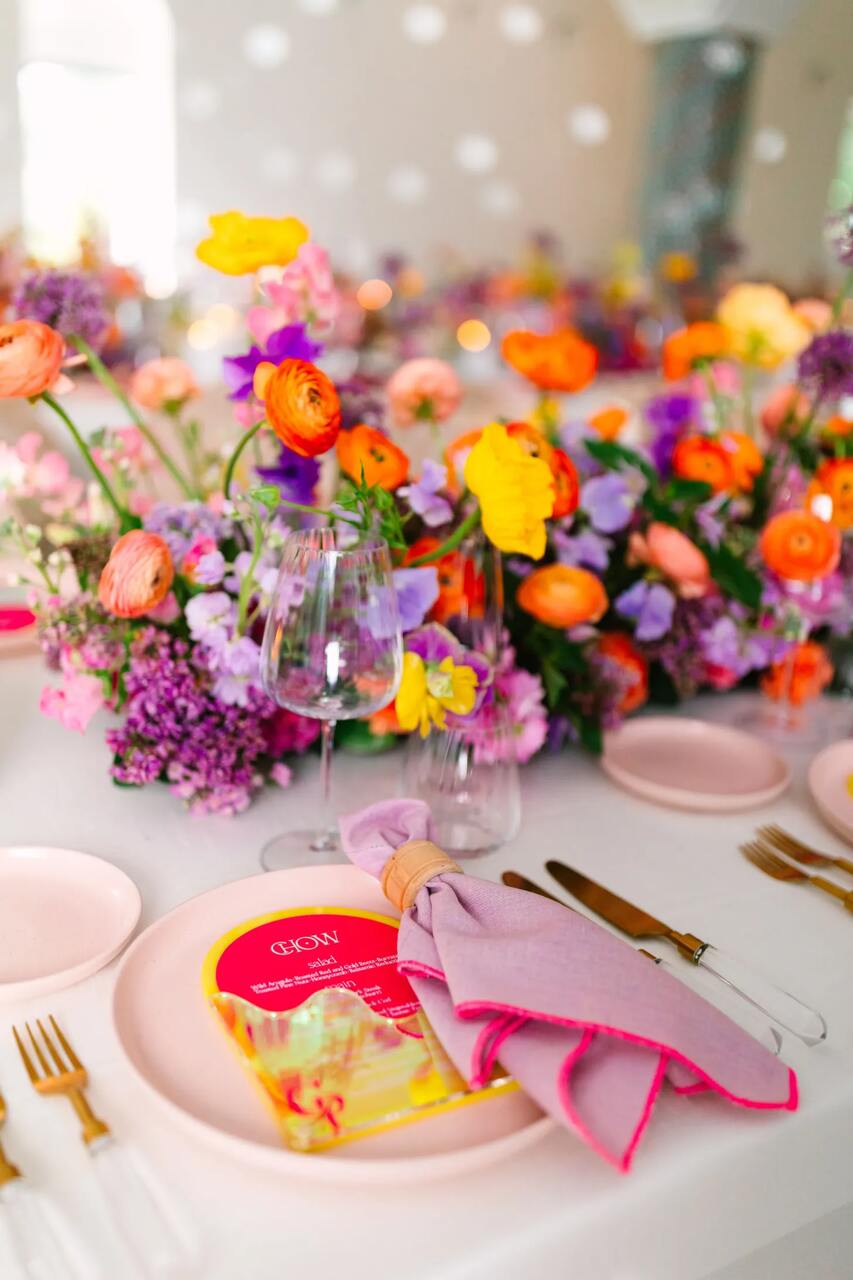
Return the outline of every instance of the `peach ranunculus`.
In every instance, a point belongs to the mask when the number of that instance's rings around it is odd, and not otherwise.
[[[732,287],[720,302],[717,311],[717,319],[726,331],[732,353],[745,363],[767,369],[772,369],[799,353],[810,341],[810,330],[801,318],[796,315],[787,296],[773,285],[742,283]]]
[[[628,562],[632,564],[642,563],[657,570],[672,582],[681,597],[687,599],[703,597],[711,586],[710,568],[704,553],[685,535],[674,527],[661,522],[651,522],[644,535],[636,531],[630,536]]]
[[[410,359],[400,366],[388,381],[386,389],[394,420],[401,426],[408,426],[417,421],[441,422],[450,417],[459,405],[462,395],[462,386],[453,368],[445,361],[429,357]]]
[[[797,644],[789,654],[772,664],[761,681],[762,691],[771,699],[788,702],[795,706],[800,706],[819,695],[832,680],[834,669],[822,645],[812,641],[805,641]]]
[[[136,529],[124,534],[113,547],[108,561],[101,574],[97,596],[104,609],[120,618],[136,618],[144,615],[161,603],[169,592],[174,576],[174,567],[167,544],[159,535]]]
[[[183,360],[175,357],[162,357],[149,360],[134,371],[130,381],[130,394],[135,401],[144,407],[154,411],[161,410],[172,404],[179,404],[191,398],[197,397],[200,393],[193,371]]]
[[[538,620],[553,628],[566,629],[582,624],[597,622],[607,610],[609,601],[603,585],[597,576],[585,569],[559,564],[552,564],[534,571],[522,580],[516,594],[518,605]]]
[[[598,352],[593,345],[585,341],[577,331],[571,328],[564,328],[543,336],[523,329],[506,333],[501,345],[501,354],[506,362],[535,386],[544,391],[576,392],[591,382],[595,375],[598,363]]]
[[[360,424],[347,431],[343,431],[338,435],[336,448],[340,466],[344,473],[358,484],[363,480],[369,486],[377,485],[389,491],[393,491],[403,484],[408,476],[409,460],[405,453],[381,432],[365,424]]]
[[[824,459],[817,468],[812,481],[807,491],[806,500],[808,506],[817,515],[822,505],[831,506],[831,513],[827,510],[827,518],[842,531],[853,528],[853,458],[839,458]],[[822,498],[820,505],[816,500]]]
[[[709,362],[724,356],[728,350],[728,340],[726,332],[720,324],[708,321],[694,323],[672,333],[664,341],[662,353],[663,374],[667,380],[678,380],[687,376],[701,362]]]
[[[815,581],[828,576],[837,566],[840,557],[841,539],[838,527],[821,519],[809,510],[788,510],[774,515],[765,526],[760,537],[761,554],[768,567],[780,577],[795,581]]]
[[[311,362],[295,358],[287,358],[276,367],[267,362],[261,363],[254,373],[254,393],[264,401],[267,421],[281,442],[300,456],[315,457],[326,452],[335,445],[341,424],[340,402],[334,385],[327,375]]]
[[[619,705],[619,711],[626,715],[636,710],[647,701],[649,688],[648,681],[649,670],[647,661],[628,633],[620,631],[610,631],[599,636],[594,644],[597,653],[620,668],[626,680],[626,687]]]
[[[22,318],[0,326],[0,398],[26,398],[38,396],[50,388],[59,377],[65,350],[65,341],[58,332],[43,323]]]
[[[805,298],[794,303],[792,309],[797,316],[808,328],[813,333],[817,333],[829,327],[832,315],[832,307],[826,300],[817,298]]]
[[[807,396],[794,384],[787,383],[775,388],[767,397],[760,411],[760,418],[762,426],[769,436],[773,437],[788,432],[795,432],[802,421],[806,419],[810,409],[810,403]]]

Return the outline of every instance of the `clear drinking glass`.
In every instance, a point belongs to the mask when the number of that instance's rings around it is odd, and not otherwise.
[[[385,541],[370,535],[354,542],[352,526],[314,529],[292,533],[285,542],[279,574],[265,629],[262,657],[262,676],[265,689],[280,707],[321,721],[321,798],[318,829],[314,832],[298,831],[279,836],[264,847],[261,861],[266,870],[336,859],[338,844],[330,802],[331,757],[335,721],[365,717],[389,704],[398,690],[402,668],[402,638],[389,549]]]

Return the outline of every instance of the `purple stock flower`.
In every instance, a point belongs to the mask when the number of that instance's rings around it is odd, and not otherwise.
[[[453,513],[452,506],[446,498],[441,496],[441,491],[445,490],[447,485],[447,469],[428,457],[423,463],[421,479],[398,490],[399,495],[407,501],[412,509],[428,527],[437,527],[449,521]]]
[[[589,517],[593,528],[603,533],[613,533],[625,528],[630,522],[636,504],[637,498],[625,476],[615,472],[609,472],[603,475],[594,477],[586,481],[581,488],[580,507]]]
[[[228,389],[230,400],[246,400],[252,392],[254,373],[260,363],[267,361],[277,365],[287,358],[294,358],[312,361],[322,352],[322,344],[313,341],[307,337],[305,326],[300,324],[283,326],[270,335],[264,348],[253,345],[245,355],[223,358],[223,379]]]
[[[569,534],[560,529],[554,529],[551,538],[559,562],[574,567],[582,566],[601,572],[607,570],[612,541],[591,530],[584,530],[576,534]]]
[[[675,595],[661,583],[650,583],[642,578],[617,597],[614,603],[616,610],[625,617],[635,621],[635,637],[641,641],[649,641],[658,640],[670,630],[675,604]]]
[[[226,572],[226,562],[222,553],[218,549],[207,553],[200,558],[194,573],[195,582],[203,586],[215,586],[220,584]]]
[[[25,274],[12,297],[12,304],[17,317],[39,321],[55,329],[66,337],[76,333],[92,346],[98,346],[107,333],[110,323],[101,286],[93,276],[76,271],[68,271],[49,268],[30,271]]]
[[[740,679],[751,671],[764,669],[781,656],[787,646],[787,642],[771,632],[763,632],[739,625],[737,619],[729,614],[715,620],[710,627],[701,634],[700,640],[703,654],[708,663],[724,669]]]
[[[412,631],[423,623],[424,618],[437,600],[439,593],[438,574],[436,566],[429,565],[421,567],[396,569],[393,576],[397,598],[401,629],[404,633]]]
[[[650,451],[655,467],[662,476],[670,472],[672,454],[676,444],[685,435],[697,416],[698,408],[696,400],[691,396],[681,392],[675,392],[654,397],[645,407],[645,416],[652,429]]]
[[[703,538],[713,548],[717,548],[722,540],[724,529],[724,524],[719,512],[728,500],[728,496],[725,492],[717,495],[706,503],[696,508],[695,515],[696,524]]]
[[[265,483],[277,486],[282,496],[286,500],[304,505],[312,505],[316,486],[320,475],[320,465],[315,458],[302,457],[282,444],[278,460],[273,465],[255,468],[257,474]]]
[[[260,662],[261,653],[259,645],[248,636],[239,636],[217,647],[208,654],[209,665],[214,678],[213,688],[216,695],[225,705],[248,706],[253,694],[261,693]]]
[[[236,607],[234,599],[224,591],[195,594],[186,604],[185,615],[191,636],[199,643],[209,647],[220,647],[230,639],[235,625],[236,617]]]
[[[800,354],[798,364],[799,380],[809,386],[815,398],[835,400],[844,395],[853,394],[853,333],[839,329],[815,335],[808,347]]]
[[[229,536],[232,527],[230,521],[214,512],[202,502],[190,502],[179,504],[160,502],[153,506],[144,518],[143,523],[146,530],[160,535],[166,542],[175,565],[180,565],[193,543],[207,537],[219,543]]]

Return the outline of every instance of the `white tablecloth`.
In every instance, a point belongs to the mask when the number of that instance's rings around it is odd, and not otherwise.
[[[827,898],[767,880],[741,858],[736,846],[758,822],[772,817],[829,850],[844,851],[812,811],[800,754],[791,791],[769,809],[733,816],[694,816],[661,809],[617,791],[592,761],[575,753],[537,760],[523,771],[524,815],[520,837],[476,865],[489,878],[512,866],[545,883],[544,859],[559,855],[671,922],[739,955],[825,1013],[830,1028],[827,1044],[811,1050],[787,1039],[783,1056],[799,1072],[802,1100],[797,1114],[748,1114],[709,1098],[663,1096],[628,1177],[619,1175],[569,1134],[557,1131],[512,1161],[437,1186],[362,1190],[273,1178],[226,1160],[172,1125],[125,1070],[111,1026],[108,1006],[115,966],[73,989],[23,1007],[0,1006],[0,1081],[13,1117],[4,1137],[20,1163],[50,1191],[108,1258],[107,1226],[86,1175],[86,1159],[70,1107],[36,1098],[25,1081],[8,1029],[14,1020],[51,1010],[61,1014],[91,1071],[93,1099],[120,1135],[135,1143],[184,1197],[208,1247],[204,1280],[338,1280],[386,1280],[506,1280],[568,1277],[578,1280],[697,1280],[830,1213],[810,1280],[844,1280],[851,1272],[830,1262],[832,1240],[850,1216],[833,1212],[853,1201],[853,920]],[[291,792],[269,789],[247,814],[237,819],[190,818],[165,788],[115,789],[107,775],[108,755],[98,723],[81,739],[36,713],[43,670],[34,656],[0,663],[0,838],[3,844],[60,844],[102,856],[124,869],[143,892],[143,927],[191,895],[256,872],[261,843],[279,830],[305,824],[314,796],[316,761],[304,762]],[[337,763],[337,803],[342,810],[395,792],[400,758],[341,758]],[[743,709],[743,694],[701,701],[700,715],[727,720]],[[113,1280],[126,1275],[116,1261],[104,1271]]]

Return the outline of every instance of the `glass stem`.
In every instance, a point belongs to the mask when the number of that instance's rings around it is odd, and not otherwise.
[[[321,723],[320,802],[320,823],[319,828],[310,846],[313,851],[321,852],[336,849],[336,842],[331,797],[331,775],[335,721],[323,719]]]

